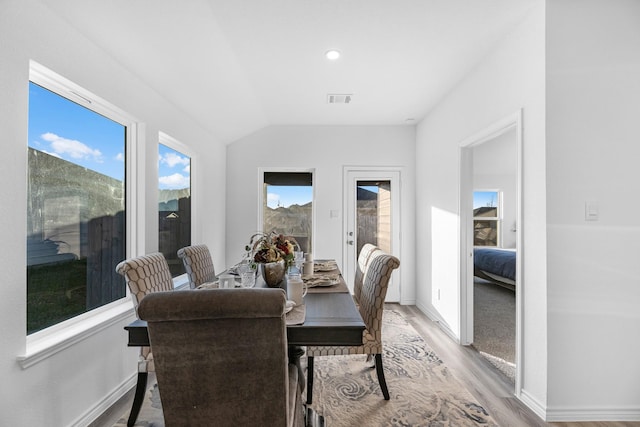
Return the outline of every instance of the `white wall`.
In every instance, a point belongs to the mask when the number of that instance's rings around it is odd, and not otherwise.
[[[250,236],[258,229],[257,216],[258,203],[261,199],[259,188],[260,179],[258,169],[262,167],[315,168],[315,213],[314,224],[315,246],[313,250],[315,258],[334,258],[341,262],[344,238],[342,215],[336,218],[330,218],[330,210],[343,211],[343,166],[392,166],[401,168],[401,248],[401,302],[407,304],[414,303],[415,263],[414,259],[415,193],[414,181],[415,171],[415,128],[411,126],[294,126],[272,126],[228,145],[227,154],[227,259],[231,263],[239,260]]]
[[[546,321],[546,265],[545,160],[544,73],[545,69],[544,6],[541,1],[531,12],[525,21],[508,36],[418,125],[416,159],[418,166],[416,175],[417,203],[416,223],[417,239],[416,256],[421,262],[417,285],[417,306],[438,321],[455,337],[460,337],[459,212],[459,143],[522,108],[523,113],[524,201],[524,253],[522,294],[526,308],[523,313],[524,327],[522,397],[537,413],[543,412],[547,400]]]
[[[517,173],[517,138],[516,129],[512,129],[495,138],[473,147],[473,190],[500,190],[502,194],[502,222],[499,245],[505,248],[516,248],[516,234],[514,230],[516,225],[517,189]]]
[[[70,26],[40,3],[32,0],[3,0],[0,5],[0,124],[4,162],[0,172],[4,184],[0,186],[0,212],[4,222],[0,261],[4,282],[0,290],[0,379],[0,426],[67,426],[76,422],[82,425],[104,410],[104,399],[115,398],[134,384],[138,349],[126,348],[126,336],[123,326],[135,317],[132,310],[130,317],[97,333],[26,369],[21,369],[16,358],[25,353],[26,339],[26,172],[29,60],[34,60],[62,75],[138,118],[144,125],[146,137],[142,141],[142,161],[146,162],[144,201],[146,216],[143,235],[147,253],[157,249],[157,135],[160,130],[192,147],[196,155],[194,167],[203,166],[201,171],[196,170],[194,188],[206,182],[217,182],[219,186],[209,185],[193,209],[208,212],[195,239],[211,244],[215,249],[219,264],[224,264],[224,210],[216,201],[224,198],[225,148],[169,103]]]
[[[632,0],[566,0],[547,2],[547,179],[549,340],[548,345],[548,389],[549,419],[640,419],[640,342],[637,335],[640,330],[640,220],[637,213],[640,209],[640,177],[638,173],[640,154],[638,119],[640,112],[640,2]],[[598,201],[600,217],[598,221],[585,221],[585,201]]]

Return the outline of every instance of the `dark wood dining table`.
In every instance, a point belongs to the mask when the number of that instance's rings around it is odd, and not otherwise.
[[[287,336],[289,345],[305,346],[310,345],[360,345],[362,341],[362,334],[365,326],[350,293],[308,293],[305,297],[306,314],[304,323],[297,325],[287,325]],[[147,321],[137,319],[125,327],[128,332],[128,346],[150,346],[147,328]]]
[[[336,346],[356,346],[362,344],[362,336],[365,325],[350,293],[337,291],[332,293],[330,289],[323,289],[323,292],[308,292],[304,298],[305,310],[305,318],[303,324],[286,325],[290,362],[295,363],[298,368],[301,387],[304,387],[304,378],[300,364],[300,358],[305,352],[300,348],[309,345]],[[150,346],[146,321],[137,319],[125,327],[128,333],[128,346]],[[262,278],[258,276],[255,287],[267,287]],[[337,274],[344,290],[346,285],[340,272],[336,269],[335,274]],[[280,285],[286,290],[286,277]]]

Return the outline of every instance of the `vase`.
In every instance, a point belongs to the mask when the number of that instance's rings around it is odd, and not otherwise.
[[[280,261],[268,263],[263,263],[259,264],[262,277],[268,286],[273,288],[278,287],[284,278],[286,270],[285,260],[280,260]]]

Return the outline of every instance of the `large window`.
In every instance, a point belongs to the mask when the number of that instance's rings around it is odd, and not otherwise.
[[[474,246],[498,246],[500,241],[501,203],[501,192],[490,190],[488,191],[474,191],[473,203],[474,221]]]
[[[264,172],[263,179],[263,231],[267,233],[273,231],[294,237],[303,252],[311,252],[312,248],[313,176],[312,172]]]
[[[31,334],[122,298],[126,295],[124,279],[115,272],[115,267],[126,255],[125,161],[127,150],[127,121],[121,119],[100,100],[94,99],[76,87],[64,86],[69,83],[32,68],[29,95],[27,220],[27,334]]]
[[[165,135],[161,134],[159,148],[159,162],[158,166],[159,178],[158,212],[159,216],[159,249],[166,258],[174,278],[185,273],[183,263],[177,256],[178,249],[191,245],[191,158],[177,149],[178,143]]]

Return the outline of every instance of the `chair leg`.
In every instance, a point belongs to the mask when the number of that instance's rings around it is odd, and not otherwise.
[[[305,427],[325,427],[325,421],[324,416],[317,413],[313,408],[307,407],[306,410],[305,423]]]
[[[388,390],[385,379],[384,374],[382,359],[382,354],[375,354],[375,361],[376,371],[379,383],[385,400],[389,400],[390,398]]]
[[[147,382],[148,374],[147,372],[139,372],[138,375],[137,382],[133,404],[127,424],[128,427],[134,426],[141,408],[146,390],[146,386]]]
[[[314,360],[313,356],[308,356],[307,359],[307,399],[306,403],[310,405],[312,402],[313,380]]]

